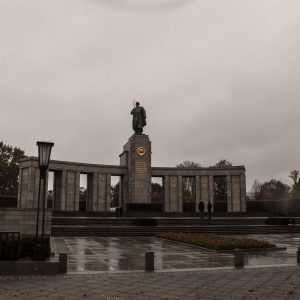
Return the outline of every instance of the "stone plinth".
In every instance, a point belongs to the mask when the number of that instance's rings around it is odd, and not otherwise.
[[[143,134],[139,135],[135,134],[130,137],[128,142],[123,146],[123,152],[120,156],[120,162],[121,166],[126,166],[128,169],[128,203],[134,203],[151,204],[151,143],[148,136]]]

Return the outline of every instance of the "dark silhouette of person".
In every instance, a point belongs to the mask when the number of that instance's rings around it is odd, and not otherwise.
[[[198,206],[200,214],[200,218],[203,219],[204,217],[204,206],[205,208],[204,203],[201,199]]]
[[[208,217],[210,221],[212,217],[211,209],[212,211],[212,205],[210,201],[209,201],[207,206],[208,212]]]
[[[120,214],[119,207],[116,207],[115,210],[115,216],[118,217],[119,217],[119,212]]]
[[[121,205],[119,208],[119,216],[122,217],[123,217],[123,208]]]

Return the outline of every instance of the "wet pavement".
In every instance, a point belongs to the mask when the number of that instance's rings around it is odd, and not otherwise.
[[[144,270],[144,256],[146,251],[155,251],[155,270],[161,271],[186,270],[208,268],[233,267],[233,255],[229,254],[210,251],[195,247],[169,241],[158,239],[154,237],[52,237],[54,252],[66,252],[68,255],[68,272],[79,272]],[[245,235],[241,236],[265,240],[272,242],[281,247],[287,247],[287,251],[245,253],[245,263],[246,267],[286,265],[296,265],[296,255],[297,247],[300,247],[300,234],[281,234],[277,235]]]
[[[300,244],[300,234],[295,234],[278,234],[266,235],[260,234],[254,235],[242,235],[237,237],[243,237],[252,238],[260,240],[264,240],[275,244],[279,247],[286,247],[285,251],[266,252],[250,253],[246,253],[245,260],[246,266],[250,266],[272,265],[276,266],[277,265],[296,265],[296,253]]]
[[[74,237],[56,237],[52,239],[54,247],[54,252],[64,252],[68,254],[68,272],[104,271],[144,270],[145,262],[144,256],[146,251],[155,251],[155,270],[167,270],[214,267],[221,267],[233,265],[233,257],[229,254],[221,254],[200,249],[195,247],[158,239],[154,237],[88,237],[84,238]]]

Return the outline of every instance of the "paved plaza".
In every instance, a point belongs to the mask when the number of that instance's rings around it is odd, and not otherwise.
[[[233,258],[231,254],[221,254],[194,247],[162,240],[151,237],[92,237],[88,238],[62,237],[53,239],[55,251],[66,251],[69,256],[69,271],[68,275],[37,277],[0,277],[0,299],[67,299],[104,299],[108,300],[131,299],[158,299],[162,300],[213,299],[300,299],[300,267],[296,265],[296,251],[300,241],[300,234],[292,235],[254,235],[250,237],[261,238],[274,242],[279,246],[287,247],[286,251],[247,254],[246,260],[247,268],[239,269],[233,269]],[[142,271],[144,267],[144,251],[153,250],[156,254],[155,272],[148,272]]]
[[[196,299],[273,299],[300,299],[300,267],[287,267],[285,268],[268,268],[233,270],[220,270],[185,272],[177,272],[147,273],[143,272],[117,273],[105,273],[93,275],[72,275],[52,277],[36,277],[10,278],[0,277],[0,299],[36,299],[40,300],[49,299],[66,299],[70,300],[81,299],[104,299],[108,300],[129,299],[187,300]]]
[[[53,239],[55,252],[66,252],[68,255],[68,272],[102,271],[144,270],[145,262],[144,256],[146,251],[154,251],[155,255],[155,270],[161,270],[188,269],[193,268],[221,267],[233,265],[233,259],[232,255],[218,253],[159,239],[152,237],[92,237],[80,238],[76,237],[60,238],[58,237]]]
[[[52,239],[55,253],[66,252],[68,255],[68,272],[75,272],[115,271],[134,270],[144,270],[144,256],[146,251],[154,251],[155,255],[155,269],[161,271],[190,270],[195,269],[225,267],[233,267],[233,256],[231,253],[225,254],[185,245],[152,237],[56,237]],[[248,235],[248,237],[267,240],[274,243],[278,246],[287,248],[288,250],[272,252],[266,252],[246,253],[245,260],[246,267],[261,266],[265,265],[269,266],[284,265],[296,265],[296,255],[297,247],[300,247],[300,234],[284,234],[279,235]]]

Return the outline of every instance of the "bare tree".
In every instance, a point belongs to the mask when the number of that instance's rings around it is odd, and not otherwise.
[[[299,184],[299,179],[300,179],[299,175],[299,171],[297,170],[292,170],[290,173],[289,177],[293,180],[294,184],[295,185]]]
[[[290,173],[289,177],[293,180],[292,192],[292,196],[297,197],[299,197],[300,195],[300,178],[299,171],[297,170],[292,170]]]
[[[183,201],[184,202],[194,202],[195,200],[195,178],[193,177],[183,177],[182,193]],[[201,168],[201,164],[192,161],[186,160],[176,166],[178,168]]]
[[[199,163],[187,160],[185,161],[184,161],[181,163],[176,165],[177,168],[201,168],[201,164],[199,164]]]
[[[216,167],[223,168],[232,166],[232,163],[228,162],[228,161],[224,159],[222,160],[221,160],[217,163],[216,164],[214,167]]]
[[[251,199],[256,200],[258,200],[260,195],[261,189],[261,183],[256,179],[255,179],[250,191],[250,193]]]

